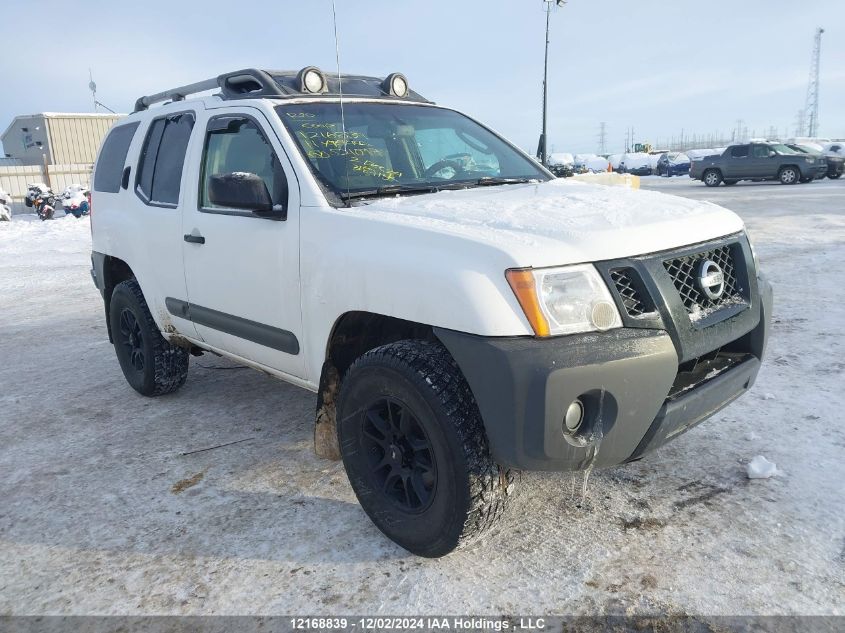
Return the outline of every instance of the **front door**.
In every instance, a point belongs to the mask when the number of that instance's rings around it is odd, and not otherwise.
[[[777,174],[779,162],[777,155],[771,156],[772,151],[770,146],[765,144],[752,144],[751,149],[750,163],[749,163],[752,174],[757,177],[770,178],[774,178]]]
[[[205,132],[192,149],[195,153],[194,202],[185,207],[183,218],[185,272],[187,287],[187,305],[172,304],[173,311],[187,310],[201,338],[211,346],[296,377],[304,378],[304,355],[301,349],[301,327],[299,265],[299,188],[294,172],[271,126],[260,109],[244,107],[236,109],[211,110],[197,123]],[[209,184],[243,174],[258,175],[276,207],[287,207],[287,216],[284,220],[259,217],[248,210],[229,208],[211,200]]]

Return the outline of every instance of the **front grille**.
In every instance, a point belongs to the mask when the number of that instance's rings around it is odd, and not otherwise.
[[[731,245],[726,245],[711,250],[675,258],[664,260],[664,265],[674,284],[691,319],[696,320],[727,306],[746,303],[737,277],[735,263]],[[697,279],[701,262],[711,260],[719,266],[722,271],[725,285],[724,290],[720,297],[714,300],[705,295],[699,287]]]
[[[635,277],[636,273],[630,269],[611,269],[610,275],[622,302],[628,315],[632,317],[638,317],[653,311],[648,300],[645,292],[641,289],[641,285]]]

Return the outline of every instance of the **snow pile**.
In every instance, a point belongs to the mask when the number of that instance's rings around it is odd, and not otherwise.
[[[773,477],[778,473],[776,465],[768,460],[763,455],[757,455],[747,464],[747,475],[749,479],[767,479]]]
[[[704,158],[708,156],[719,155],[723,152],[716,149],[692,149],[685,152],[688,157],[691,161],[699,160]]]

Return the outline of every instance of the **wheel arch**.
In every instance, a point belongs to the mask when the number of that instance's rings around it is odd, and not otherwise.
[[[113,338],[109,316],[111,300],[114,289],[121,282],[136,278],[135,274],[127,263],[121,259],[106,254],[103,259],[102,270],[102,283],[101,290],[103,295],[105,312],[109,341],[113,343]]]
[[[335,320],[328,338],[318,386],[314,436],[314,450],[319,457],[336,460],[340,458],[336,429],[336,400],[344,374],[356,359],[371,349],[404,339],[437,340],[430,325],[365,311],[350,311],[341,315]]]

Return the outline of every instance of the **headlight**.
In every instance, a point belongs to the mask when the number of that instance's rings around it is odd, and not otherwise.
[[[564,267],[541,269],[511,269],[506,272],[506,277],[537,337],[595,331],[602,331],[621,326],[621,319],[606,284],[593,266],[588,264]]]

